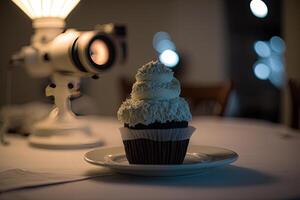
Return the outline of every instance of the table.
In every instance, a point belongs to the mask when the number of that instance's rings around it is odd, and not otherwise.
[[[36,188],[19,190],[0,195],[0,199],[46,199],[201,199],[247,199],[300,198],[300,134],[280,125],[254,120],[236,119],[212,117],[195,117],[191,124],[198,129],[191,139],[191,144],[218,146],[230,149],[238,153],[239,157],[238,161],[229,166],[214,169],[206,173],[193,176],[188,176],[165,178],[150,178],[111,174],[109,170],[96,166],[91,165],[83,161],[83,155],[89,149],[73,150],[49,150],[33,148],[29,146],[24,138],[10,137],[11,145],[7,147],[0,146],[0,171],[13,168],[20,168],[40,172],[56,172],[80,175],[93,174],[103,174],[103,176],[82,181]],[[118,129],[121,125],[116,119],[105,117],[94,117],[88,121],[103,139],[108,146],[121,145],[121,141]]]

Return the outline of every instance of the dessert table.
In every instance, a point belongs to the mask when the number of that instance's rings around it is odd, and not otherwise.
[[[144,177],[115,174],[107,169],[89,164],[83,160],[83,156],[90,149],[68,150],[51,150],[34,148],[28,145],[26,138],[15,136],[9,136],[10,146],[0,146],[0,172],[16,168],[33,172],[60,174],[76,177],[80,180],[66,183],[21,189],[0,193],[0,199],[120,199],[263,199],[295,199],[300,198],[300,134],[283,126],[262,121],[254,120],[211,117],[194,117],[191,124],[198,129],[192,137],[190,144],[199,145],[208,145],[226,148],[239,153],[239,159],[231,165],[213,169],[201,174],[195,175],[159,178],[160,177]],[[90,117],[87,121],[103,140],[105,146],[117,146],[122,145],[118,129],[121,125],[116,119],[107,117]],[[90,177],[81,179],[79,177]]]

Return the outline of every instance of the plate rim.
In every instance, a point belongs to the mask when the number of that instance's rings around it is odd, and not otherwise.
[[[89,153],[105,149],[114,149],[119,148],[124,149],[124,147],[120,145],[118,145],[113,146],[109,146],[93,149],[89,151],[84,154],[84,160],[89,163],[95,165],[106,167],[113,170],[129,170],[127,169],[134,170],[149,170],[153,171],[158,170],[176,170],[179,168],[190,169],[194,169],[196,166],[198,170],[200,169],[209,168],[219,164],[220,163],[224,163],[224,165],[226,165],[235,162],[239,157],[239,155],[234,151],[226,148],[213,146],[205,145],[192,145],[190,146],[201,147],[211,147],[216,148],[224,150],[231,152],[232,156],[232,157],[225,159],[205,163],[205,166],[203,166],[203,163],[193,163],[187,164],[181,165],[183,164],[167,165],[145,165],[141,164],[119,165],[111,164],[101,161],[95,161],[88,158],[87,156]],[[190,152],[193,153],[195,152]]]

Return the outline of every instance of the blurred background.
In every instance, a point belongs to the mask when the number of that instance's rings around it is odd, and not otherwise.
[[[127,28],[127,37],[128,55],[126,63],[116,65],[110,70],[102,74],[98,80],[84,79],[82,85],[82,91],[85,104],[81,109],[85,110],[85,114],[96,114],[110,116],[116,116],[116,112],[124,98],[124,85],[121,80],[126,80],[131,84],[138,68],[149,61],[157,59],[158,55],[152,45],[153,36],[158,32],[167,32],[176,46],[179,57],[179,64],[174,69],[178,78],[186,91],[187,96],[198,88],[197,93],[210,93],[199,89],[207,87],[215,88],[226,85],[229,89],[221,116],[253,118],[279,123],[290,124],[291,101],[287,81],[291,78],[300,80],[300,63],[299,59],[300,45],[300,0],[263,0],[264,4],[257,0],[253,3],[249,0],[155,0],[148,1],[142,0],[82,0],[66,19],[66,28],[75,28],[79,30],[92,30],[96,24],[112,23],[125,24]],[[44,89],[49,80],[31,78],[23,68],[13,68],[11,75],[11,88],[8,92],[7,81],[8,77],[7,68],[11,56],[23,46],[30,44],[30,38],[33,32],[30,19],[9,0],[0,1],[1,50],[0,59],[0,68],[1,72],[0,87],[1,93],[0,108],[8,103],[15,104],[21,104],[33,101],[48,101],[44,94]],[[6,97],[10,94],[10,100]]]

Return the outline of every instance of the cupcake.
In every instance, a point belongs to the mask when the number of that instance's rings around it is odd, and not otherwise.
[[[136,75],[136,82],[134,83],[130,97],[123,102],[118,111],[118,119],[125,125],[120,130],[125,150],[126,156],[130,164],[181,164],[184,160],[191,135],[195,129],[187,124],[192,119],[188,104],[180,95],[180,83],[173,75],[173,71],[157,61],[151,61],[139,69]]]

